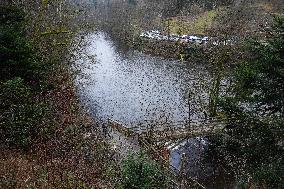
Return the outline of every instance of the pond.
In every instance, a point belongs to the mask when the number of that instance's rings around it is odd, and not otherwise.
[[[191,119],[202,119],[208,99],[208,87],[212,77],[206,66],[198,64],[190,64],[175,60],[170,60],[141,53],[137,51],[129,50],[121,48],[104,33],[98,33],[87,36],[87,39],[89,43],[81,57],[77,63],[82,66],[80,75],[77,79],[80,93],[87,105],[96,116],[102,120],[113,119],[128,125],[140,123],[149,120],[161,122],[165,120],[175,122],[188,120],[189,114],[189,101],[191,109]],[[192,95],[189,100],[189,93]]]
[[[106,34],[102,32],[92,33],[83,38],[86,43],[76,56],[76,69],[80,71],[76,79],[76,83],[81,100],[98,121],[105,122],[109,119],[115,120],[130,127],[142,123],[149,121],[156,123],[187,121],[190,114],[190,119],[200,121],[204,120],[206,115],[206,108],[208,105],[208,95],[209,87],[213,77],[210,70],[210,67],[205,64],[196,64],[162,58],[149,55],[133,50],[127,48],[113,40]],[[186,158],[185,170],[188,176],[195,178],[208,188],[230,188],[230,183],[232,176],[224,173],[223,166],[218,164],[216,160],[215,154],[210,152],[209,147],[210,141],[205,136],[183,140],[170,151],[170,163],[177,171],[180,169],[182,153]],[[112,135],[122,140],[123,137],[116,134]],[[130,146],[125,144],[126,139],[124,137],[124,146]]]

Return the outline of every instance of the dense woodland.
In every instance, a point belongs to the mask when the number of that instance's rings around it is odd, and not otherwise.
[[[279,0],[160,0],[60,0],[54,1],[44,0],[40,1],[24,0],[1,0],[0,6],[0,153],[0,188],[123,188],[127,189],[150,188],[169,188],[169,180],[160,166],[144,154],[126,157],[124,161],[118,163],[115,151],[105,139],[100,126],[84,108],[78,99],[73,81],[74,76],[70,69],[72,56],[71,48],[84,45],[76,40],[78,35],[100,30],[107,32],[118,41],[122,41],[132,48],[141,49],[143,45],[139,36],[141,32],[155,29],[167,33],[196,34],[208,36],[220,41],[236,39],[235,45],[209,45],[206,49],[195,48],[204,52],[197,60],[189,56],[188,61],[201,61],[213,66],[214,78],[210,91],[210,101],[207,114],[212,117],[220,117],[228,121],[223,132],[213,137],[211,149],[220,155],[234,172],[235,188],[254,189],[284,189],[283,129],[284,120],[284,3]],[[225,95],[220,93],[220,80],[229,74],[232,79]]]

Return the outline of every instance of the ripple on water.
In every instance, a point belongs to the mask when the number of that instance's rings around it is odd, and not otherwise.
[[[133,123],[143,122],[143,120],[149,120],[162,121],[160,120],[182,121],[188,119],[188,92],[189,90],[199,97],[191,100],[191,104],[193,118],[203,116],[202,113],[208,100],[208,94],[207,96],[208,87],[206,87],[210,81],[209,73],[204,65],[190,65],[174,60],[167,60],[159,57],[155,57],[135,51],[121,51],[110,38],[103,33],[96,33],[87,37],[89,43],[84,53],[78,54],[79,57],[77,62],[81,67],[82,74],[77,77],[77,83],[79,83],[80,94],[83,94],[86,103],[96,116],[103,120],[110,118],[117,120],[126,124]],[[96,57],[91,60],[82,58],[87,55]]]

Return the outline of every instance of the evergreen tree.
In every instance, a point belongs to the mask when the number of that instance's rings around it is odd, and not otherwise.
[[[268,33],[270,38],[264,42],[254,41],[249,43],[247,50],[248,54],[246,61],[236,68],[235,81],[232,92],[229,97],[220,100],[221,107],[225,114],[230,118],[226,130],[229,138],[222,141],[223,146],[226,152],[233,159],[237,157],[243,160],[242,163],[234,164],[236,169],[244,167],[243,171],[239,173],[238,177],[247,177],[252,178],[251,183],[246,183],[267,188],[283,188],[284,183],[283,156],[283,129],[284,121],[283,117],[284,103],[284,16],[275,17],[275,24]]]
[[[250,59],[244,63],[238,68],[236,76],[237,81],[237,85],[235,89],[235,94],[239,101],[249,103],[254,111],[265,114],[284,116],[284,16],[275,18],[275,24],[272,29],[269,33],[271,37],[266,43],[260,42],[255,42],[251,43],[250,48]]]

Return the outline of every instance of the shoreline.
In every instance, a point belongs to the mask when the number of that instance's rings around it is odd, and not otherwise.
[[[128,48],[132,48],[146,54],[148,54],[156,56],[160,56],[166,58],[178,60],[186,62],[195,62],[206,61],[206,46],[203,44],[191,43],[193,44],[183,44],[179,42],[181,41],[164,41],[152,40],[140,38],[137,38],[132,41],[125,44],[130,47]]]

